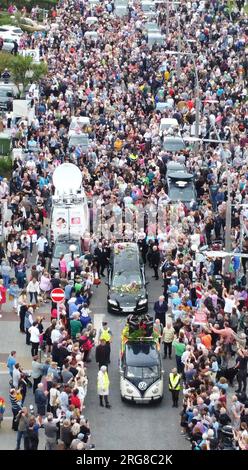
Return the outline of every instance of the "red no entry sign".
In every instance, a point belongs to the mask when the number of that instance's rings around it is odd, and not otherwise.
[[[52,301],[58,303],[63,302],[65,298],[65,294],[63,289],[59,288],[56,288],[51,291],[51,297]]]

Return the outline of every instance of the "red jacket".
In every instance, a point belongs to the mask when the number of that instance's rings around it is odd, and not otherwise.
[[[2,285],[0,285],[0,304],[2,304],[6,303],[6,293],[7,289]]]
[[[81,347],[83,351],[90,351],[92,349],[93,345],[89,338],[88,337],[83,335],[83,336],[80,337],[80,340],[83,342]]]
[[[72,394],[70,401],[72,406],[73,405],[76,407],[74,408],[79,408],[80,410],[81,406],[81,403],[79,398],[77,397],[79,396],[73,395]]]

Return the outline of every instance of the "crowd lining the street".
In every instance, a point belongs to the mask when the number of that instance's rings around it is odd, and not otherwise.
[[[20,331],[31,346],[33,385],[17,361],[15,350],[7,360],[12,382],[9,396],[13,414],[13,429],[17,431],[17,450],[23,437],[25,448],[37,449],[39,426],[45,427],[46,449],[56,449],[58,440],[65,449],[92,449],[90,425],[84,416],[90,350],[96,345],[96,359],[99,364],[98,391],[100,405],[110,408],[108,371],[112,334],[106,322],[98,335],[93,324],[90,301],[108,266],[110,250],[117,233],[110,225],[110,239],[88,234],[82,240],[83,256],[74,260],[74,279],[62,253],[57,274],[49,268],[50,244],[47,233],[53,190],[52,173],[59,164],[71,161],[82,171],[84,189],[89,200],[97,195],[99,208],[111,203],[115,216],[126,206],[135,214],[142,206],[149,213],[150,204],[164,208],[163,224],[152,227],[145,224],[143,232],[137,234],[128,222],[124,227],[123,239],[137,241],[144,261],[154,270],[154,278],[163,280],[163,294],[155,304],[155,329],[160,332],[166,360],[175,351],[177,369],[170,374],[169,389],[172,393],[173,407],[178,407],[179,391],[183,388],[182,431],[195,450],[210,450],[228,446],[248,450],[247,364],[248,300],[246,273],[247,258],[239,257],[239,252],[248,253],[248,214],[247,87],[247,20],[242,12],[244,2],[240,1],[230,14],[222,1],[181,2],[177,12],[171,8],[168,34],[163,46],[148,47],[144,27],[144,16],[139,2],[128,3],[128,20],[115,16],[113,3],[104,0],[94,7],[84,0],[66,0],[58,3],[49,18],[49,29],[46,34],[24,35],[22,47],[39,48],[41,58],[48,63],[48,74],[40,84],[40,97],[34,100],[36,115],[30,126],[24,118],[11,129],[14,146],[23,150],[23,157],[15,158],[12,179],[0,181],[0,194],[13,213],[3,226],[4,240],[0,248],[1,271],[0,288],[0,310],[8,295],[20,320]],[[177,153],[165,152],[159,132],[161,116],[177,118],[183,136],[189,135],[196,118],[196,84],[195,63],[198,71],[200,94],[200,137],[212,140],[229,140],[228,144],[204,142]],[[182,162],[195,177],[197,201],[187,206],[179,202],[175,213],[165,188],[167,162]],[[91,122],[87,128],[90,144],[86,154],[76,147],[68,150],[68,130],[72,116],[89,116]],[[231,226],[231,257],[227,270],[221,257],[208,257],[204,248],[222,250],[225,244],[226,214],[228,202],[228,178],[230,178]],[[55,303],[51,306],[49,327],[44,329],[42,316],[36,316],[38,307],[48,302],[51,289],[64,287],[66,300],[58,315]],[[195,62],[182,53],[180,64],[180,76],[177,75],[178,55],[166,55],[166,50],[178,50],[178,20],[181,24],[183,49],[194,53]],[[97,16],[99,39],[95,42],[85,37],[88,16]],[[24,405],[28,386],[33,386],[36,419]],[[166,2],[157,6],[159,26],[166,32]],[[162,114],[155,109],[158,102],[167,102],[168,106]],[[38,254],[34,266],[29,265],[35,246]],[[0,422],[4,412],[4,397],[0,399]],[[44,350],[44,361],[40,363],[39,348]],[[3,122],[11,125],[11,112]],[[231,389],[237,377],[237,392]]]

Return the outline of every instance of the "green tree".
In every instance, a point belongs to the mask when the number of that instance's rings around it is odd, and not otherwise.
[[[0,54],[0,73],[1,75],[6,68],[10,70],[10,65],[12,61],[13,57],[13,56],[8,53],[2,52]]]
[[[37,64],[32,64],[32,68],[31,69],[33,73],[32,78],[32,82],[37,83],[43,76],[47,75],[48,71],[48,67],[46,63],[42,62]]]
[[[6,67],[10,71],[11,75],[11,79],[17,87],[21,96],[25,94],[25,90],[30,82],[38,83],[41,78],[47,74],[48,69],[46,63],[42,62],[38,64],[33,63],[33,58],[30,56],[26,56],[18,55],[14,56],[10,54],[4,53],[0,53],[0,73],[2,73]]]
[[[30,71],[31,73],[33,59],[29,56],[27,56],[15,55],[10,62],[10,66],[9,66],[11,73],[11,77],[18,89],[21,96],[23,94],[27,86],[30,82]]]

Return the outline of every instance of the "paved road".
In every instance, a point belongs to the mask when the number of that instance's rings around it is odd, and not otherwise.
[[[86,415],[90,421],[93,438],[97,449],[102,450],[134,450],[149,449],[153,450],[172,449],[189,449],[188,442],[180,435],[179,416],[179,410],[172,408],[170,396],[167,387],[168,372],[175,363],[174,359],[164,361],[165,396],[161,404],[147,405],[124,404],[120,399],[118,362],[121,330],[125,323],[125,318],[106,313],[106,287],[104,283],[96,289],[92,302],[91,308],[94,313],[94,323],[98,329],[104,318],[108,321],[114,336],[111,355],[110,376],[111,385],[110,394],[111,409],[100,408],[96,388],[96,380],[98,368],[94,360],[94,350],[92,356],[92,362],[88,364],[88,374],[89,380],[88,393],[86,401]],[[1,357],[5,356],[11,349],[15,348],[27,368],[30,364],[30,350],[25,344],[24,338],[18,331],[18,320],[15,315],[6,311],[3,315],[0,331]],[[0,449],[14,449],[16,436],[11,429],[11,420],[6,418],[0,431]],[[149,287],[149,311],[152,312],[153,303],[161,293],[161,281],[156,281],[151,278],[152,272],[148,271],[147,277],[150,282]],[[2,367],[0,378],[0,394],[8,397],[8,376]],[[44,440],[43,431],[40,431],[40,449],[44,448]],[[32,392],[28,391],[26,404],[32,403]],[[11,411],[8,405],[5,415],[11,417]]]

